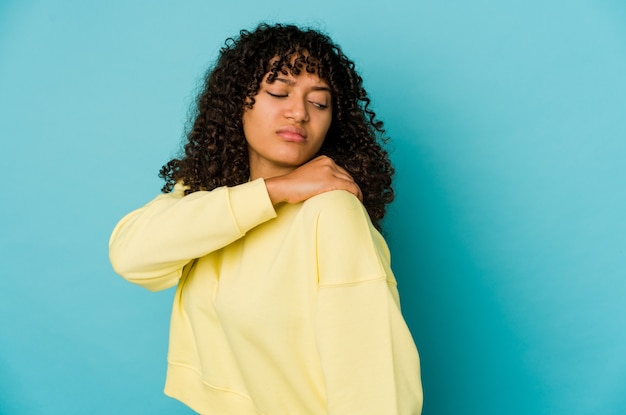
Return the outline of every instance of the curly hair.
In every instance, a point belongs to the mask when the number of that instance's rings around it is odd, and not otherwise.
[[[166,181],[161,191],[170,192],[176,182],[181,181],[187,186],[185,194],[227,186],[233,186],[247,182],[250,174],[247,143],[243,131],[242,119],[244,110],[253,106],[262,81],[267,74],[267,83],[272,83],[279,73],[297,75],[304,71],[315,73],[330,86],[332,99],[332,121],[318,155],[327,155],[350,173],[363,192],[363,203],[374,225],[380,229],[380,221],[384,216],[386,207],[395,197],[390,183],[394,172],[386,150],[381,145],[389,140],[384,135],[383,124],[369,107],[370,100],[354,64],[328,36],[312,29],[302,29],[293,25],[270,25],[262,23],[253,31],[242,30],[237,38],[227,38],[214,67],[207,74],[202,91],[197,98],[195,111],[189,124],[183,156],[171,160],[161,168],[159,176]]]

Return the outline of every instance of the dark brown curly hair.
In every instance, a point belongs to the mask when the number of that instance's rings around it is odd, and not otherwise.
[[[166,181],[161,191],[170,192],[176,182],[181,181],[188,187],[185,194],[203,190],[211,190],[221,186],[233,186],[247,182],[250,174],[247,143],[243,131],[242,116],[246,107],[251,108],[263,78],[268,75],[267,83],[272,83],[279,73],[297,75],[303,71],[315,73],[330,86],[332,98],[332,122],[318,155],[327,155],[351,174],[362,191],[364,204],[374,225],[379,228],[379,222],[384,217],[386,206],[395,198],[391,183],[394,171],[386,151],[381,144],[387,142],[382,124],[370,108],[370,101],[354,64],[328,36],[312,29],[302,29],[293,25],[270,25],[262,23],[253,31],[242,30],[237,38],[228,38],[215,65],[207,74],[203,90],[197,98],[196,108],[189,126],[183,156],[170,161],[161,168],[159,176]]]

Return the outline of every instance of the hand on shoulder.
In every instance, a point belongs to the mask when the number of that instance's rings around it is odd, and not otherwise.
[[[355,195],[358,199],[362,201],[362,194],[360,189],[352,177],[346,170],[339,166],[330,158],[326,156],[318,156],[289,173],[285,175],[270,178],[265,180],[269,195],[273,204],[277,204],[282,202],[295,203],[299,203],[319,194],[334,190],[345,190]]]

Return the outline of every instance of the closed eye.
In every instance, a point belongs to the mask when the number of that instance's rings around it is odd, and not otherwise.
[[[323,104],[318,102],[310,101],[311,104],[320,109],[326,109],[330,106],[329,105]]]
[[[265,91],[271,96],[277,98],[284,98],[288,96],[287,94],[279,94],[273,93],[269,91]]]

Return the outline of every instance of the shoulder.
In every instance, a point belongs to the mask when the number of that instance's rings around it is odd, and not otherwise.
[[[170,193],[169,194],[174,197],[178,197],[179,198],[184,196],[187,189],[189,189],[189,186],[187,186],[181,181],[179,181],[175,183],[174,187]]]
[[[366,209],[360,200],[352,194],[343,190],[335,190],[320,194],[305,201],[302,208],[306,215],[314,218],[317,224],[318,233],[322,236],[329,234],[334,235],[338,238],[353,238],[377,239],[382,237],[372,224]]]
[[[189,188],[180,181],[175,184],[173,188],[170,192],[162,193],[156,196],[151,203],[158,201],[167,200],[176,200],[181,199],[185,197],[185,191]]]
[[[307,215],[312,215],[316,223],[320,285],[349,284],[383,277],[388,274],[389,252],[385,241],[372,224],[365,208],[358,198],[346,191],[340,190],[323,193],[304,202],[303,208]]]
[[[368,214],[363,205],[356,196],[344,190],[334,190],[317,195],[304,202],[303,209],[319,216],[323,217],[325,221],[332,221],[337,220],[342,221],[347,220],[351,222],[357,222],[364,226],[370,225]]]

